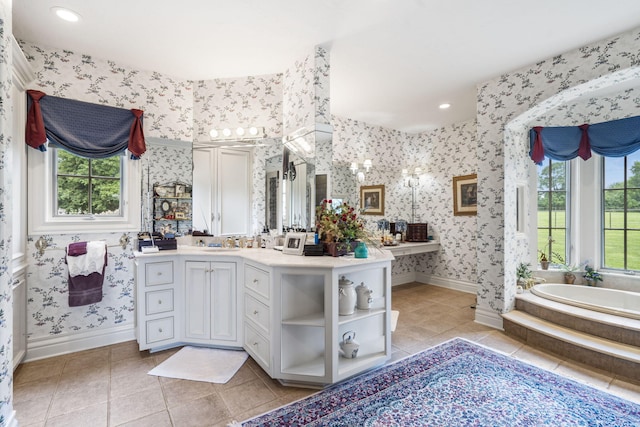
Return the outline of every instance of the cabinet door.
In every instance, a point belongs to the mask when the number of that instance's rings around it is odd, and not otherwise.
[[[185,264],[185,314],[186,338],[210,339],[210,270],[210,262],[187,261]]]
[[[217,201],[218,205],[220,234],[225,235],[246,235],[251,234],[250,225],[250,216],[251,208],[250,197],[251,193],[250,164],[251,155],[249,151],[235,150],[225,150],[221,149],[218,154],[218,194]]]
[[[210,294],[211,300],[211,338],[215,340],[225,340],[232,341],[236,340],[237,332],[236,318],[237,314],[236,275],[236,263],[211,262],[211,290]]]

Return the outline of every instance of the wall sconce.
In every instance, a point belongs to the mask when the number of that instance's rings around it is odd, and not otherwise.
[[[223,141],[234,140],[238,141],[245,140],[260,139],[265,138],[264,128],[252,126],[247,128],[239,127],[234,130],[230,128],[215,129],[211,129],[209,133],[211,141]]]
[[[415,224],[416,218],[417,205],[416,202],[416,191],[419,184],[420,174],[422,173],[422,169],[419,167],[415,167],[412,173],[409,173],[409,169],[402,169],[402,174],[404,182],[404,185],[411,188],[411,194],[412,198],[411,207],[411,222]]]
[[[365,173],[360,170],[357,162],[352,162],[350,167],[350,171],[351,169],[353,175],[356,175],[356,177],[359,183],[360,183],[364,182],[365,178]],[[372,160],[370,159],[366,159],[363,163],[362,165],[366,172],[368,173],[372,166]]]
[[[418,186],[420,177],[418,176],[422,173],[422,169],[420,167],[416,167],[411,174],[410,174],[408,169],[402,169],[402,174],[404,182],[404,185],[412,188]]]

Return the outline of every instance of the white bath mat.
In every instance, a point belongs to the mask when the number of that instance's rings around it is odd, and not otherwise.
[[[147,373],[152,375],[198,381],[217,383],[225,383],[229,381],[245,362],[248,356],[246,352],[242,351],[226,350],[194,347],[186,346],[165,361]]]

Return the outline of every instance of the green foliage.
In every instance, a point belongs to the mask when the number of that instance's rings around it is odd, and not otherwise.
[[[526,264],[521,262],[518,266],[516,270],[516,275],[518,279],[528,279],[532,278],[532,272],[530,269],[531,265],[530,263],[526,263]]]
[[[107,214],[111,215],[118,214],[120,210],[121,175],[121,156],[115,156],[105,159],[87,159],[76,156],[64,150],[56,149],[57,159],[57,191],[58,215],[74,215]]]
[[[584,278],[593,280],[595,282],[603,280],[601,274],[597,271],[588,265],[585,265],[584,269],[585,271],[583,275]]]

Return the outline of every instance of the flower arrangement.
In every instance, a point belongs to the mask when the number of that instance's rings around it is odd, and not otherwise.
[[[587,264],[585,264],[583,278],[587,279],[587,281],[591,281],[595,283],[603,280],[602,275],[597,271],[593,268]]]
[[[325,242],[351,242],[360,239],[367,239],[367,234],[363,222],[358,216],[354,208],[345,203],[334,206],[333,201],[325,199],[316,209],[316,224],[318,228],[319,237]]]

